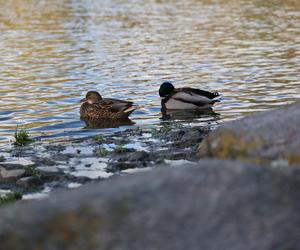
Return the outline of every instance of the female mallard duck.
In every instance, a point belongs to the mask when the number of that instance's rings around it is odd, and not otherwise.
[[[214,93],[198,89],[190,88],[176,88],[169,82],[164,82],[160,87],[159,94],[162,99],[161,103],[163,111],[168,109],[173,110],[187,110],[203,108],[211,108],[215,102],[219,102],[220,100],[214,98],[219,97],[219,93],[215,92]]]
[[[80,118],[84,120],[86,119],[90,120],[111,119],[127,119],[128,117],[136,108],[133,104],[133,102],[125,101],[116,99],[108,98],[102,98],[98,92],[94,91],[89,91],[84,99],[81,100],[82,104],[80,110]]]

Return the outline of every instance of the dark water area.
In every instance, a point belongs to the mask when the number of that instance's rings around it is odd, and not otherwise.
[[[161,126],[164,122],[161,117],[158,89],[163,80],[171,80],[177,86],[195,87],[219,92],[223,95],[222,102],[216,105],[214,110],[218,115],[207,114],[193,116],[192,120],[181,116],[177,118],[183,124],[196,125],[209,123],[214,126],[221,122],[239,118],[254,112],[271,109],[300,99],[300,2],[296,0],[269,0],[265,1],[223,0],[152,1],[132,0],[96,1],[64,0],[42,1],[17,0],[13,1],[0,1],[0,144],[5,145],[11,140],[17,125],[26,127],[33,136],[54,140],[72,137],[79,137],[118,131],[136,126],[145,127]],[[79,101],[88,90],[98,90],[102,96],[132,100],[142,108],[131,115],[134,125],[105,129],[84,129],[85,125],[79,118]]]

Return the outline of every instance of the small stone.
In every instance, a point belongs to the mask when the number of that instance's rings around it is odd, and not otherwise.
[[[175,152],[171,154],[169,158],[170,159],[174,160],[178,160],[185,159],[187,154],[186,152]]]
[[[3,162],[0,163],[0,168],[2,167],[6,169],[7,170],[23,169],[24,167],[24,165],[19,164],[15,163]]]
[[[59,154],[55,156],[55,160],[57,161],[61,161],[68,162],[72,156],[71,155],[63,154]]]
[[[27,157],[23,157],[17,156],[17,157],[8,162],[1,163],[2,166],[2,164],[9,165],[18,165],[22,167],[32,165],[35,163]]]
[[[49,166],[54,166],[56,164],[55,161],[51,160],[53,159],[45,158],[38,158],[40,159],[36,159],[35,162],[37,164],[41,164]]]
[[[46,147],[47,151],[53,151],[60,152],[64,150],[65,150],[66,147],[63,145],[49,145]]]
[[[193,141],[199,139],[203,138],[202,137],[201,134],[198,130],[194,130],[188,133],[183,134],[183,137],[180,139],[183,141]]]
[[[129,155],[128,160],[129,161],[137,162],[138,161],[144,161],[148,159],[149,158],[149,154],[144,151],[136,151]]]
[[[60,173],[59,169],[55,167],[51,166],[52,167],[48,166],[43,166],[45,167],[37,167],[36,170],[40,172],[40,173],[44,175],[44,174],[47,175],[51,175]]]
[[[128,169],[136,168],[139,166],[135,163],[121,162],[117,162],[115,163],[109,164],[107,167],[106,171],[111,173],[112,172],[118,172]]]
[[[9,170],[3,167],[0,167],[0,181],[14,181],[19,178],[23,176],[25,174],[25,170],[23,169],[15,169]]]
[[[42,181],[37,177],[33,176],[28,176],[30,177],[24,177],[19,179],[16,183],[17,185],[22,187],[26,189],[28,189],[33,188],[37,186],[42,185]]]

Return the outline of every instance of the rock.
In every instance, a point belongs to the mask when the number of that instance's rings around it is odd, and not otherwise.
[[[203,160],[198,163],[177,168],[163,168],[137,174],[114,178],[98,183],[84,186],[78,189],[54,194],[44,201],[21,202],[0,208],[0,240],[2,249],[112,249],[132,250],[136,249],[193,250],[203,249],[216,250],[222,249],[235,250],[262,249],[266,250],[283,249],[300,249],[300,168],[272,168],[260,167],[253,164],[228,161]]]
[[[284,106],[282,109],[267,111],[248,116],[242,119],[226,123],[218,129],[210,134],[199,146],[200,155],[208,157],[215,157],[221,159],[237,159],[260,163],[269,163],[273,161],[283,160],[287,160],[290,165],[300,165],[300,101],[291,105]]]
[[[141,162],[148,160],[149,156],[149,154],[147,152],[143,151],[138,151],[131,153],[128,158],[128,161],[132,162],[143,161]]]
[[[15,163],[11,163],[3,162],[5,163],[0,163],[0,167],[2,167],[6,169],[7,170],[23,169],[24,167],[24,165]]]
[[[34,176],[27,176],[29,177],[25,177],[18,179],[20,180],[17,180],[16,184],[21,187],[27,189],[31,189],[37,187],[35,186],[39,186],[43,184],[41,180],[38,177]]]
[[[119,172],[127,169],[138,168],[144,168],[151,159],[149,153],[148,153],[144,151],[135,151],[131,152],[128,152],[123,154],[119,154],[115,155],[114,160],[114,161],[109,164],[108,163],[107,169],[106,167],[107,172]]]
[[[175,160],[185,159],[187,154],[188,153],[180,151],[178,152],[172,152],[172,154],[169,154],[169,155],[168,159]]]
[[[186,133],[184,134],[182,138],[182,141],[189,141],[198,140],[196,139],[201,138],[202,134],[197,130],[195,129],[191,131],[192,132]]]
[[[55,159],[55,161],[62,161],[69,162],[70,159],[74,157],[75,156],[73,156],[70,154],[56,154]]]
[[[110,173],[119,172],[124,170],[129,169],[137,168],[138,166],[138,164],[137,163],[125,162],[115,162],[108,164],[108,165],[106,169],[107,172]]]
[[[4,165],[17,166],[24,167],[34,165],[34,163],[31,159],[27,159],[29,158],[28,155],[32,154],[31,153],[31,152],[24,152],[26,151],[22,152],[22,155],[16,156],[14,156],[14,152],[11,154],[14,159],[11,159],[11,161],[7,161],[2,163],[0,163],[0,165]],[[28,154],[27,157],[21,157],[26,154],[27,154],[28,153]]]
[[[62,145],[50,145],[52,144],[49,145],[46,147],[47,151],[53,151],[60,152],[64,150],[65,150],[66,146]]]
[[[36,170],[40,172],[43,175],[48,175],[46,176],[52,175],[56,175],[60,173],[60,170],[58,168],[51,166],[45,166],[43,167],[37,167]]]
[[[21,177],[25,174],[25,170],[23,169],[7,169],[3,167],[0,167],[0,182],[14,181]]]
[[[48,182],[60,180],[63,181],[65,176],[63,172],[56,167],[52,166],[44,166],[40,167],[36,167],[34,170],[33,175],[37,176],[38,177],[44,182]]]
[[[35,159],[35,164],[38,165],[42,164],[48,166],[52,166],[56,165],[56,162],[54,160],[47,158],[42,158],[40,157]]]

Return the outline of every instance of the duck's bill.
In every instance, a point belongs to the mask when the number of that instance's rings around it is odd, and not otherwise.
[[[84,98],[80,100],[80,104],[82,102],[85,102],[87,100]]]

